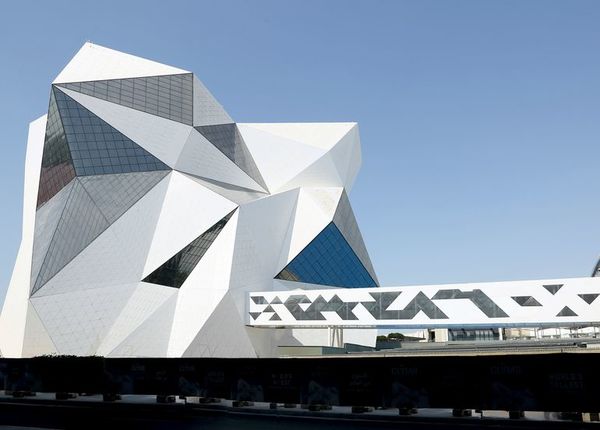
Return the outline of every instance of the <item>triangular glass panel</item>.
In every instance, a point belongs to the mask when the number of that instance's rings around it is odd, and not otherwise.
[[[38,276],[31,293],[33,294],[38,290],[82,251],[99,235],[110,225],[78,180],[77,179],[72,188],[67,202],[57,226],[40,269]]]
[[[73,180],[53,197],[36,211],[33,248],[31,268],[31,285],[35,284],[39,271],[44,260],[63,212],[68,202],[71,191],[77,180]]]
[[[59,84],[58,86],[151,114],[189,125],[193,124],[193,74],[185,74],[106,80]]]
[[[591,277],[600,277],[600,260],[598,260],[591,275]]]
[[[271,316],[270,321],[281,321],[281,317],[276,313],[275,314]]]
[[[543,287],[553,295],[554,295],[561,289],[564,284],[554,284],[552,285],[543,285]]]
[[[232,161],[249,176],[262,187],[266,190],[267,188],[263,179],[235,123],[224,124],[201,126],[195,127],[196,130]]]
[[[574,311],[569,308],[570,307],[565,306],[557,315],[557,317],[561,317],[578,316]]]
[[[53,91],[51,91],[42,159],[37,205],[38,208],[53,197],[75,177],[75,171],[65,133],[58,109],[55,96]]]
[[[168,166],[103,120],[97,116],[55,87],[54,92],[73,162],[77,176],[82,176],[150,171],[171,170]]]
[[[253,320],[255,320],[263,313],[261,312],[249,312],[249,313]]]
[[[175,288],[180,288],[223,229],[233,214],[234,210],[220,220],[205,232],[176,254],[144,279],[142,281]]]
[[[264,296],[252,296],[251,298],[255,304],[259,305],[268,304],[268,302],[265,298]]]
[[[282,304],[282,302],[278,296],[276,296],[271,302],[270,304]]]
[[[193,106],[194,126],[202,126],[206,125],[231,123],[234,122],[224,109],[198,78],[194,76],[193,80],[194,84],[193,86],[194,98]]]
[[[578,294],[578,296],[582,299],[588,304],[592,304],[600,295],[600,294],[595,293],[591,294]]]
[[[271,305],[267,306],[263,311],[264,312],[276,312],[271,306]]]
[[[373,287],[377,285],[334,223],[331,222],[275,277],[279,279],[339,287],[353,288],[362,287]]]
[[[126,173],[107,175],[87,176],[79,178],[79,180],[102,213],[111,224],[115,221],[167,175],[170,171],[157,171],[153,172],[146,172]]]
[[[541,305],[534,297],[530,296],[515,296],[511,298],[521,306],[541,306]]]

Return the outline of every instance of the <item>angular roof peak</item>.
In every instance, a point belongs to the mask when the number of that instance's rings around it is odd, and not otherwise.
[[[182,74],[191,72],[118,51],[88,42],[86,42],[55,79],[52,84],[91,81],[117,79],[152,76]]]

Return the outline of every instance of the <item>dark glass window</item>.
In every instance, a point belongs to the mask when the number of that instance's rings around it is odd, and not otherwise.
[[[150,171],[169,170],[169,167],[131,140],[58,89],[54,88],[54,94],[62,122],[76,174],[81,176]]]
[[[231,212],[192,242],[176,254],[152,273],[142,280],[145,282],[152,283],[176,288],[180,288],[217,237],[233,214],[233,212]]]
[[[284,268],[275,278],[279,279],[348,288],[371,287],[377,286],[335,224],[331,222],[321,233]]]
[[[448,329],[448,336],[450,341],[491,341],[500,339],[499,330],[494,328],[488,329]]]
[[[57,106],[53,91],[52,90],[50,98],[42,160],[37,206],[38,208],[53,197],[75,177],[75,171],[60,116]]]
[[[191,74],[184,74],[122,79],[60,84],[59,86],[131,108],[179,122],[189,125],[193,123],[193,78]]]

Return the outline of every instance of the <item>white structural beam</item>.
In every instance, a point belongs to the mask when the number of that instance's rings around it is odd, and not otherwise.
[[[300,289],[249,293],[247,324],[256,327],[279,327],[283,328],[306,327],[391,327],[402,328],[469,327],[584,326],[600,324],[600,278],[571,278],[546,280],[394,287],[372,288],[355,288],[303,289],[301,283],[286,282],[290,287],[294,285]]]
[[[42,157],[47,116],[45,115],[30,123],[25,166],[23,216],[22,234],[21,242],[11,279],[0,317],[0,346],[3,356],[13,357],[22,355],[27,316],[33,250],[35,223],[35,212],[40,174],[40,168]]]

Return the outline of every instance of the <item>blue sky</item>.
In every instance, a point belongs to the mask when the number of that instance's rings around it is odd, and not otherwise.
[[[588,276],[600,252],[600,141],[600,1],[311,1],[58,1],[46,2],[21,1],[4,4],[0,21],[0,76],[2,144],[1,194],[0,293],[3,298],[20,240],[23,174],[27,124],[47,110],[50,82],[86,40],[196,72],[237,122],[358,121],[363,146],[363,166],[350,198],[382,285],[389,285]]]

